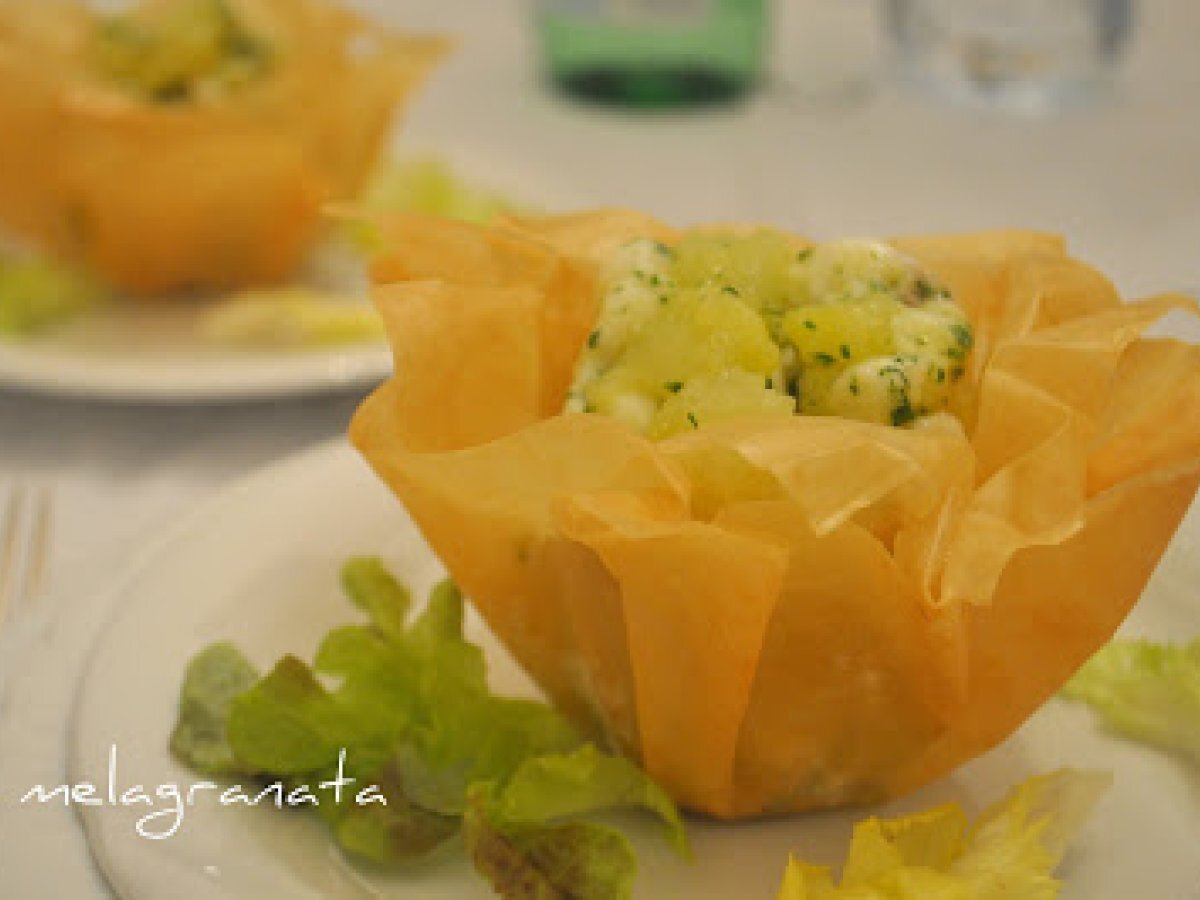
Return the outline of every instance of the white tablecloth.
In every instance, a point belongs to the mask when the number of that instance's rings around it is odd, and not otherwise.
[[[776,77],[751,101],[731,107],[663,114],[637,114],[572,103],[543,89],[526,5],[507,0],[363,0],[405,25],[451,30],[461,36],[460,48],[411,108],[401,144],[445,152],[463,168],[546,207],[634,204],[676,222],[750,220],[777,223],[820,237],[1020,226],[1063,231],[1079,254],[1100,265],[1128,295],[1200,285],[1200,53],[1200,6],[1186,0],[1143,2],[1137,32],[1110,96],[1095,105],[1050,119],[1024,119],[936,105],[890,82],[883,62],[874,88],[847,106],[830,105],[796,87],[805,63],[788,52],[809,43],[805,0],[782,3],[771,69]],[[59,781],[59,752],[72,678],[100,608],[104,583],[125,567],[151,536],[241,475],[315,441],[342,433],[357,400],[347,394],[246,404],[141,407],[30,396],[0,388],[0,483],[28,474],[53,484],[57,499],[50,591],[69,625],[37,656],[41,681],[0,716],[0,895],[38,897],[37,872],[50,865],[75,876],[76,896],[99,890],[69,813],[60,817],[61,832],[23,836],[19,792],[37,781]]]

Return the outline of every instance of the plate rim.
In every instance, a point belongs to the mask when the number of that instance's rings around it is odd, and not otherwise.
[[[392,361],[386,344],[374,342],[333,349],[327,348],[290,351],[247,353],[241,360],[232,348],[225,357],[214,358],[212,366],[198,366],[172,369],[168,364],[151,362],[136,363],[89,353],[71,353],[56,346],[45,346],[34,342],[0,341],[0,388],[62,399],[149,404],[216,404],[350,391],[374,387],[392,374]]]
[[[86,642],[86,648],[73,675],[66,721],[62,736],[62,758],[61,773],[66,784],[72,784],[85,767],[77,757],[77,739],[83,724],[82,709],[87,699],[87,678],[104,646],[106,639],[120,621],[124,607],[122,598],[170,549],[219,513],[222,507],[238,503],[244,495],[257,489],[259,485],[284,477],[294,468],[302,468],[322,458],[336,459],[339,454],[352,453],[353,449],[345,435],[321,440],[263,464],[244,474],[198,505],[138,550],[117,574],[87,595],[108,602],[99,624]],[[89,860],[104,886],[115,899],[123,897],[116,880],[109,872],[95,844],[103,839],[86,805],[71,803],[72,820],[83,836]]]

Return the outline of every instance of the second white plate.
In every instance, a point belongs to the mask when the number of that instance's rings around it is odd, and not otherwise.
[[[188,403],[262,399],[371,387],[391,374],[391,357],[386,347],[375,342],[327,349],[275,350],[245,350],[204,345],[194,334],[187,312],[146,309],[96,315],[65,330],[62,334],[30,343],[0,343],[0,385],[41,393],[84,399],[147,403]]]

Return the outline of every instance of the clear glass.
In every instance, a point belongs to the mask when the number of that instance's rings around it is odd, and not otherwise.
[[[760,77],[764,52],[766,0],[538,0],[537,17],[546,68],[553,83],[572,95],[636,106],[665,106],[733,98],[749,90]]]
[[[1058,110],[1092,97],[1108,80],[1130,30],[1132,0],[885,0],[886,23],[902,73],[923,89],[954,100],[1035,113]]]
[[[881,51],[876,0],[782,0],[775,5],[772,27],[775,56],[772,89],[786,93],[786,99],[798,108],[809,110],[832,110],[860,105],[869,99],[876,86]]]

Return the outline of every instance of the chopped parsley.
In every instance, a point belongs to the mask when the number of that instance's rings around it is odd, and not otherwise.
[[[956,341],[963,350],[970,349],[973,345],[973,335],[970,327],[962,323],[955,323],[951,325],[951,332]]]
[[[923,303],[946,294],[936,278],[896,251],[870,241],[799,248],[782,236],[699,234],[684,236],[674,249],[644,239],[627,258],[615,260],[603,300],[602,316],[588,340],[589,348],[604,347],[605,361],[590,357],[576,378],[605,381],[611,390],[594,392],[601,411],[626,418],[633,426],[656,438],[736,414],[739,408],[821,415],[845,415],[876,423],[902,425],[950,404],[953,380],[963,376],[973,334],[964,314],[951,303]],[[646,261],[651,245],[663,256]]]
[[[906,398],[891,410],[891,424],[898,427],[908,424],[915,420],[916,416],[916,412]]]

